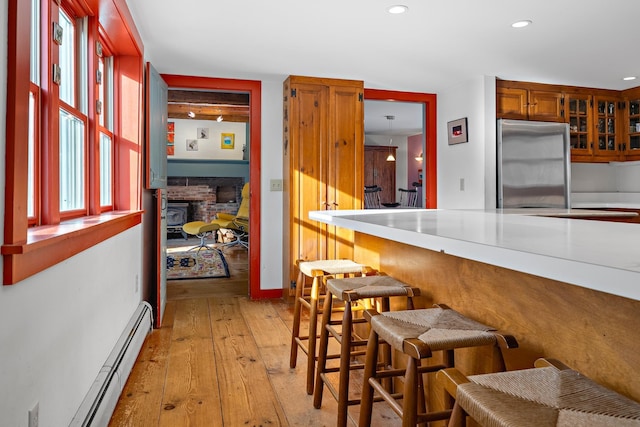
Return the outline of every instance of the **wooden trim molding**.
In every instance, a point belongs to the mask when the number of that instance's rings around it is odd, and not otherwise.
[[[250,213],[249,254],[249,290],[250,298],[255,299],[274,298],[277,293],[270,290],[261,290],[260,285],[260,240],[261,230],[260,226],[261,208],[261,82],[252,80],[199,77],[163,74],[162,77],[170,88],[190,88],[234,92],[249,92],[250,106],[249,138],[250,160]]]
[[[141,223],[142,211],[111,212],[99,215],[80,218],[55,225],[38,227],[30,229],[28,241],[22,244],[6,244],[1,247],[1,252],[3,256],[3,285],[9,285],[14,284],[50,267],[64,260]]]
[[[424,130],[425,139],[424,164],[426,200],[425,208],[433,209],[437,208],[437,106],[436,102],[437,98],[435,94],[370,89],[364,88],[364,100],[375,100],[423,103],[425,107]]]

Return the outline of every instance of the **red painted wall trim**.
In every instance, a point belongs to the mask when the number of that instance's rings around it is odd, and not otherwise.
[[[432,209],[437,208],[437,96],[433,94],[409,92],[403,92],[373,89],[369,89],[365,88],[364,93],[365,100],[376,100],[395,101],[423,103],[425,106],[425,141],[426,149],[424,155],[424,164],[425,174],[423,182],[426,180],[425,190],[427,203],[425,207]]]
[[[250,298],[255,299],[270,298],[271,290],[261,290],[260,285],[260,245],[261,167],[261,81],[186,76],[163,74],[162,77],[170,88],[193,88],[228,91],[233,92],[248,92],[250,97],[250,188],[251,193],[250,206],[249,261],[249,272]]]
[[[6,117],[6,155],[5,159],[6,173],[4,238],[6,243],[17,244],[26,242],[28,222],[26,213],[27,209],[27,168],[20,167],[27,164],[28,154],[28,121],[29,113],[28,98],[24,95],[29,93],[30,83],[30,70],[29,55],[23,54],[30,51],[29,39],[21,36],[25,30],[30,28],[31,10],[31,2],[19,0],[9,0],[8,9],[8,24],[7,100]]]
[[[1,252],[3,256],[3,285],[14,284],[50,267],[74,255],[141,223],[142,215],[141,211],[134,212],[115,212],[98,216],[80,218],[66,223],[54,226],[46,226],[38,228],[30,235],[28,243],[2,246]]]

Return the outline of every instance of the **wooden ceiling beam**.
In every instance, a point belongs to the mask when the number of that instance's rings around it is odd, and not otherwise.
[[[187,119],[191,118],[188,114],[191,110],[195,115],[194,119],[203,120],[216,120],[220,115],[224,121],[249,123],[249,95],[242,93],[200,91],[168,90],[168,118]]]

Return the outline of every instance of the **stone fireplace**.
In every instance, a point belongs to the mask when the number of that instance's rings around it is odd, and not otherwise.
[[[178,203],[186,206],[186,222],[195,221],[203,221],[208,222],[213,219],[218,212],[223,212],[233,214],[237,213],[241,200],[241,195],[244,179],[240,177],[169,177],[167,190],[168,206]]]

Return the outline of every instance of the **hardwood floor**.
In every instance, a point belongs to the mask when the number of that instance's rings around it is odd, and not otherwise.
[[[305,354],[299,351],[297,368],[289,369],[289,357],[293,304],[283,300],[265,300],[253,301],[248,299],[247,251],[241,248],[227,248],[224,253],[230,268],[231,278],[169,281],[167,291],[168,298],[163,327],[155,330],[148,336],[115,409],[109,426],[196,426],[234,427],[239,426],[333,426],[336,422],[336,402],[326,390],[321,409],[314,409],[311,397],[305,393]],[[394,413],[386,411],[375,413],[373,426],[401,425]],[[350,408],[351,426],[357,425],[358,407]],[[355,383],[351,389],[358,389],[362,385]]]

